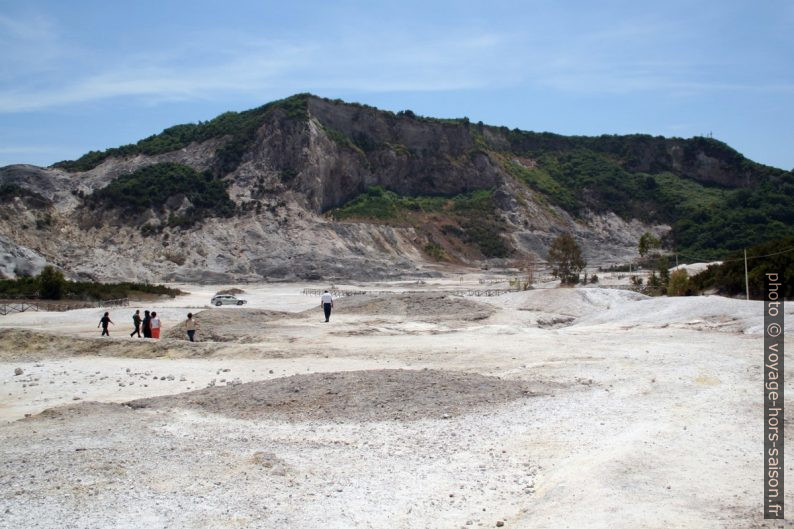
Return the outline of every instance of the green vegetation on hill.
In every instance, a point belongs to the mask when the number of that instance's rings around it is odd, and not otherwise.
[[[149,209],[165,214],[167,210],[166,206],[170,199],[183,197],[190,202],[190,206],[184,211],[178,214],[169,214],[167,224],[172,226],[189,227],[207,217],[230,216],[235,212],[235,206],[226,192],[226,182],[207,174],[202,174],[188,166],[172,163],[163,163],[148,166],[131,173],[123,175],[113,180],[109,185],[94,192],[85,199],[90,208],[114,209],[128,215],[140,214]]]
[[[201,142],[214,138],[230,137],[228,141],[217,150],[217,162],[216,173],[223,175],[234,170],[247,150],[255,139],[255,133],[267,114],[277,109],[283,110],[288,118],[296,120],[308,119],[307,94],[298,94],[282,100],[272,102],[257,108],[240,112],[226,112],[209,121],[192,124],[184,124],[171,127],[158,134],[150,136],[135,143],[100,151],[91,151],[76,160],[58,162],[53,166],[72,172],[89,170],[97,166],[110,157],[127,157],[139,154],[154,155],[170,152],[183,148],[193,142]]]
[[[750,247],[747,251],[750,294],[752,299],[763,299],[766,273],[777,273],[781,288],[782,295],[789,300],[794,296],[794,251],[786,251],[794,248],[794,235]],[[689,278],[689,290],[695,292],[702,291],[706,289],[715,288],[719,293],[730,296],[740,296],[745,294],[744,252],[736,252],[727,256],[723,264],[709,266],[707,270]]]
[[[589,212],[614,212],[628,221],[635,218],[650,223],[668,223],[674,228],[664,244],[668,249],[710,259],[762,241],[794,235],[794,175],[753,162],[719,140],[703,137],[687,139],[645,135],[566,136],[545,132],[532,132],[471,123],[468,118],[442,119],[419,116],[409,110],[394,113],[355,103],[324,99],[338,108],[324,118],[316,117],[325,134],[345,151],[356,152],[356,163],[364,164],[376,180],[395,156],[381,156],[381,151],[391,151],[401,158],[409,156],[412,164],[442,162],[439,167],[471,165],[474,153],[481,153],[500,164],[507,173],[533,190],[541,202],[558,206],[578,218]],[[291,125],[308,120],[310,94],[300,94],[250,110],[226,113],[204,123],[178,125],[134,144],[100,152],[94,151],[74,161],[61,162],[55,165],[70,171],[85,171],[114,156],[155,155],[180,149],[192,143],[221,137],[210,172],[217,178],[234,171],[253,146],[259,126],[278,110],[287,143]],[[426,212],[446,210],[437,197],[397,197],[366,194],[359,202],[354,201],[339,208],[334,215],[394,221],[402,211]],[[172,219],[176,225],[189,225],[209,214],[227,214],[229,205],[218,190],[206,189],[210,204],[194,208],[186,219]],[[123,187],[120,182],[98,198],[108,199],[121,209],[124,202],[112,194]],[[445,136],[448,141],[416,140]],[[477,224],[469,224],[471,234],[479,231]],[[281,169],[286,176],[295,170]]]
[[[730,190],[726,191],[722,201],[705,208],[691,208],[681,207],[676,209],[677,217],[673,225],[673,232],[677,249],[682,252],[709,258],[725,257],[725,250],[737,250],[749,247],[764,241],[772,240],[794,235],[794,174],[788,173],[776,177],[769,178],[756,187]]]
[[[12,280],[0,280],[0,298],[7,299],[47,299],[58,300],[63,299],[87,301],[95,301],[135,297],[143,294],[175,297],[186,293],[179,290],[159,285],[126,282],[122,283],[108,283],[78,282],[66,280],[60,271],[48,265],[37,277],[22,277]]]
[[[698,137],[687,139],[645,135],[566,136],[545,132],[532,132],[470,123],[467,118],[445,120],[420,116],[408,110],[395,113],[383,112],[389,123],[403,120],[465,128],[477,150],[500,162],[508,173],[535,191],[538,199],[564,209],[577,218],[589,211],[599,213],[614,212],[626,220],[637,219],[651,223],[666,223],[674,227],[664,246],[681,253],[695,254],[705,258],[719,258],[730,252],[762,241],[794,234],[794,186],[791,173],[750,161],[726,144],[712,138]],[[386,149],[400,141],[398,137],[367,136],[355,131],[350,137],[337,133],[332,137],[341,144],[351,145],[366,153],[378,148]],[[713,166],[711,181],[700,175],[705,156]],[[433,151],[423,148],[414,150],[423,157],[434,157]],[[365,105],[347,104],[351,106],[378,111]],[[389,215],[383,209],[371,215]]]
[[[704,155],[719,161],[726,167],[738,173],[748,173],[759,179],[782,172],[781,170],[751,161],[723,142],[712,138],[696,137],[685,139],[642,134],[587,136],[567,136],[545,132],[540,133],[515,129],[510,130],[505,127],[488,127],[489,129],[506,137],[510,146],[508,151],[516,154],[527,155],[535,155],[543,153],[560,153],[568,151],[585,150],[609,157],[629,171],[646,171],[652,173],[672,171],[674,165],[670,147],[674,145],[681,150],[680,164],[684,172],[680,176],[686,176],[685,172],[696,164],[699,156]]]
[[[514,160],[507,161],[506,168],[511,174],[554,204],[577,216],[588,210],[596,212],[613,212],[626,219],[636,218],[648,222],[665,222],[672,225],[673,231],[667,246],[681,253],[692,254],[708,259],[724,257],[728,252],[753,245],[758,242],[794,234],[794,174],[773,171],[753,187],[732,188],[709,185],[665,171],[657,173],[631,172],[607,155],[584,149],[538,153],[532,159],[536,165],[530,168]]]
[[[485,257],[506,257],[511,251],[501,235],[504,228],[502,221],[496,215],[492,190],[479,190],[451,197],[435,196],[422,196],[412,197],[402,196],[379,186],[371,187],[364,193],[329,213],[336,220],[348,219],[370,221],[374,220],[390,224],[412,224],[421,230],[426,219],[422,214],[429,214],[441,220],[445,233],[477,247]],[[441,254],[441,250],[437,243],[429,243],[425,251],[437,260]]]
[[[451,200],[446,197],[432,197],[428,196],[412,197],[401,196],[380,186],[372,186],[364,193],[343,205],[331,211],[329,215],[338,220],[352,219],[361,220],[375,219],[385,221],[390,220],[394,221],[404,218],[403,213],[412,211],[431,212],[440,212]]]
[[[52,203],[39,194],[13,183],[6,183],[4,184],[0,184],[0,204],[12,202],[15,198],[19,197],[28,204],[28,206],[36,208],[44,208]]]

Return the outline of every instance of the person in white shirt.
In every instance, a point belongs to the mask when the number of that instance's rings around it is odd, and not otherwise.
[[[321,304],[320,304],[324,311],[325,318],[325,322],[329,322],[329,319],[331,314],[331,310],[333,306],[333,298],[331,294],[326,290],[321,297]]]
[[[161,322],[156,312],[152,312],[151,315],[150,326],[151,324],[151,337],[157,339],[161,338],[160,337]]]

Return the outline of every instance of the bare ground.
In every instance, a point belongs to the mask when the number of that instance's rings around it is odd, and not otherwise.
[[[288,420],[403,421],[429,418],[444,419],[535,395],[540,387],[523,381],[502,379],[475,374],[423,369],[418,371],[400,370],[375,370],[298,375],[266,381],[211,387],[191,392],[132,401],[127,404],[133,408],[189,408],[240,419],[282,418]]]
[[[330,325],[321,322],[316,300],[295,301],[292,313],[269,311],[266,302],[252,299],[253,308],[199,311],[205,343],[186,343],[177,325],[189,307],[162,309],[173,337],[159,342],[96,337],[94,314],[37,315],[0,322],[8,328],[0,330],[0,483],[0,527],[87,528],[368,527],[492,527],[502,521],[509,528],[738,528],[791,526],[761,519],[760,396],[761,304],[720,298],[648,299],[613,291],[579,292],[570,289],[517,293],[483,302],[432,292],[427,295],[404,294],[378,299],[340,300]],[[545,328],[543,321],[570,317],[561,327]]]

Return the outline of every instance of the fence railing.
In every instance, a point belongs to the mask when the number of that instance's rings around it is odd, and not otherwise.
[[[121,306],[129,306],[129,298],[119,298],[121,299],[106,300],[93,302],[81,301],[62,301],[22,300],[0,300],[0,315],[5,315],[33,311],[45,311],[62,312],[72,310],[91,308],[97,308]]]
[[[516,291],[516,289],[492,289],[482,288],[458,289],[431,291],[423,290],[405,290],[401,291],[385,290],[354,290],[332,289],[316,289],[306,288],[301,291],[303,295],[319,296],[323,294],[326,290],[335,297],[344,297],[362,295],[383,296],[388,295],[430,293],[440,293],[465,296],[486,297],[497,296]]]

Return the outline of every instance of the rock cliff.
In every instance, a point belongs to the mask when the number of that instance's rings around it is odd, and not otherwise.
[[[44,168],[22,165],[0,168],[0,272],[7,276],[34,272],[46,262],[56,265],[73,277],[113,280],[222,282],[273,279],[374,278],[432,274],[440,264],[510,264],[533,254],[544,259],[548,244],[558,233],[573,232],[591,263],[618,261],[634,254],[639,235],[648,230],[675,242],[670,230],[688,211],[665,206],[685,190],[687,201],[702,194],[726,200],[739,190],[750,193],[778,179],[788,186],[790,174],[753,163],[720,142],[704,138],[685,139],[642,136],[567,137],[470,123],[467,119],[445,120],[420,117],[409,111],[397,113],[302,94],[246,112],[225,114],[209,122],[177,126],[135,143]],[[379,215],[377,202],[373,214],[336,214],[374,189],[388,190],[388,197],[407,197],[390,215]],[[479,209],[458,206],[476,195]]]

